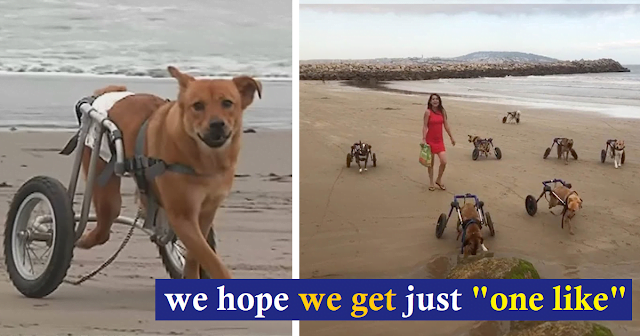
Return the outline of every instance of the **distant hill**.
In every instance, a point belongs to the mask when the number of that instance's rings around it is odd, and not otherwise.
[[[454,60],[466,62],[491,63],[516,62],[529,62],[533,63],[544,62],[555,62],[560,60],[530,53],[516,52],[483,51],[480,51],[461,56],[452,58]]]
[[[332,60],[326,59],[304,60],[300,60],[300,64],[314,64],[330,62],[354,62],[366,63],[387,64],[391,63],[396,64],[437,63],[492,63],[496,64],[513,62],[518,63],[547,63],[560,61],[557,59],[530,53],[498,51],[480,51],[461,56],[449,58],[439,57],[432,57],[428,58],[418,57],[396,58],[359,59],[336,59]]]

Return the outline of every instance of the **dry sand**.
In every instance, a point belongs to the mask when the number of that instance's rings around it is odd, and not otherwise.
[[[154,290],[154,278],[167,278],[156,248],[144,233],[136,232],[117,260],[94,278],[79,286],[63,284],[51,295],[44,299],[29,299],[22,296],[9,281],[4,265],[0,270],[0,335],[272,335],[291,335],[291,323],[284,321],[259,322],[231,321],[201,321],[191,322],[155,321]],[[235,278],[291,278],[291,131],[260,131],[245,134],[237,175],[244,175],[236,179],[231,193],[215,221],[219,250],[223,260],[230,267]],[[35,175],[48,175],[59,179],[67,186],[73,158],[57,154],[72,133],[48,133],[2,132],[0,136],[0,183],[5,182],[11,186],[0,188],[0,211],[3,215],[2,223],[12,197],[21,184]],[[114,225],[110,241],[105,245],[87,251],[77,249],[68,276],[75,279],[94,270],[115,252],[128,230],[125,226]],[[135,212],[132,194],[135,184],[128,178],[123,186],[124,202],[123,215],[133,216]],[[82,194],[85,186],[81,183],[76,194]]]
[[[455,221],[451,221],[441,239],[435,238],[435,224],[440,213],[448,211],[454,193],[475,193],[483,200],[495,223],[496,236],[485,238],[486,246],[498,256],[516,256],[531,260],[544,278],[638,278],[640,274],[640,194],[639,120],[614,119],[598,115],[564,111],[534,110],[511,106],[471,103],[442,98],[449,113],[452,131],[457,142],[454,148],[446,138],[449,163],[443,181],[448,190],[429,191],[427,170],[418,163],[420,137],[426,95],[411,96],[343,87],[334,82],[300,82],[300,207],[300,278],[425,278],[442,276],[448,260],[455,259],[459,246],[455,239]],[[383,335],[402,334],[461,335],[477,322],[443,322],[314,322],[301,322],[301,335]],[[574,220],[575,236],[560,228],[560,218],[549,214],[542,199],[535,217],[531,217],[525,212],[524,201],[527,194],[539,195],[542,190],[541,181],[560,178],[572,183],[584,201],[584,207]],[[370,143],[378,158],[378,166],[360,174],[354,166],[346,168],[345,159],[351,144],[359,140]],[[545,161],[541,156],[555,137],[572,137],[580,160],[565,164],[552,155]],[[471,159],[472,145],[466,140],[469,133],[491,138],[504,154],[501,161],[491,158]],[[600,152],[609,138],[625,138],[628,156],[624,166],[616,171],[610,158],[604,165],[600,161]],[[602,322],[618,335],[640,335],[640,292],[634,280],[634,322]],[[501,120],[507,111],[517,108],[523,112],[520,125],[502,124]]]

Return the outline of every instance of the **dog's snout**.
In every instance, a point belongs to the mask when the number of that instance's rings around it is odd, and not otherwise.
[[[226,125],[224,121],[220,119],[213,119],[215,120],[211,120],[209,124],[209,128],[213,131],[220,131],[224,130],[225,126]]]

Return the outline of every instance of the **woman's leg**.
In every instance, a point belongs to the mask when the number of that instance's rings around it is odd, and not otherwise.
[[[442,177],[446,167],[447,162],[446,153],[445,151],[444,151],[437,154],[439,158],[440,163],[439,165],[439,169],[438,176],[436,180],[436,183],[441,186],[442,190],[444,186],[442,183]]]
[[[435,190],[436,185],[435,187],[433,176],[434,174],[433,170],[435,162],[435,155],[433,155],[432,158],[431,163],[428,167],[428,172],[430,184],[429,190]]]

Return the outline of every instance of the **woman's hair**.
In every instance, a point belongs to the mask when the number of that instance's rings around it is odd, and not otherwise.
[[[443,115],[446,119],[447,117],[446,111],[443,105],[441,97],[436,93],[434,93],[430,95],[428,101],[428,109],[437,113],[439,113],[443,114]],[[432,96],[436,96],[437,97],[439,101],[438,110],[434,110],[432,105],[431,100],[434,97]]]

